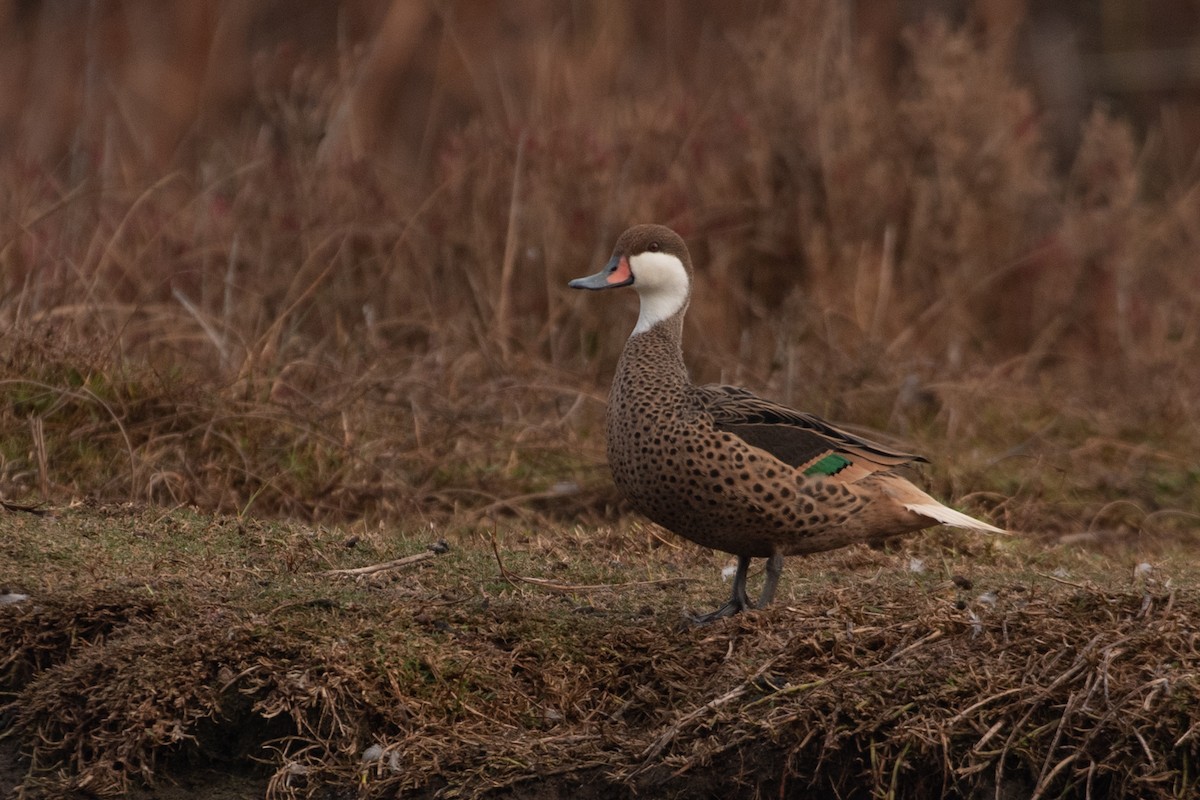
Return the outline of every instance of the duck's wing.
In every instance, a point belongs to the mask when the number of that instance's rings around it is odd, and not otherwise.
[[[717,429],[736,435],[750,445],[763,450],[807,475],[835,475],[851,483],[873,473],[887,471],[906,464],[928,461],[924,457],[899,450],[838,427],[814,415],[796,410],[761,398],[744,389],[730,386],[706,385],[695,388],[696,397],[702,407],[712,418]]]

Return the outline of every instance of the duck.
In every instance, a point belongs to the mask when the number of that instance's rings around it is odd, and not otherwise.
[[[683,358],[682,335],[695,277],[689,250],[680,234],[661,224],[638,224],[621,233],[605,266],[598,273],[569,281],[568,287],[584,290],[634,289],[639,298],[639,315],[619,358],[606,407],[606,455],[614,483],[632,508],[667,530],[702,546],[732,554],[738,558],[730,600],[713,612],[694,618],[700,624],[768,605],[774,600],[785,557],[827,551],[862,542],[871,543],[941,524],[990,533],[1007,532],[940,503],[905,477],[905,467],[929,460],[843,429],[819,417],[758,396],[743,387],[693,384]],[[748,599],[747,576],[754,558],[766,558],[765,577],[757,604]]]

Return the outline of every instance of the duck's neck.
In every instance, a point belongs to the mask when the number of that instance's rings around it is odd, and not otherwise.
[[[690,289],[686,273],[681,266],[676,270],[670,271],[654,276],[659,284],[647,289],[639,291],[639,316],[632,335],[637,335],[647,332],[659,324],[674,317],[682,318],[689,303]],[[673,259],[676,265],[680,265],[678,261]]]
[[[635,330],[627,342],[622,354],[618,368],[619,376],[637,371],[644,380],[648,380],[662,387],[676,387],[681,389],[691,385],[682,354],[682,332],[685,307],[668,317],[641,331]]]

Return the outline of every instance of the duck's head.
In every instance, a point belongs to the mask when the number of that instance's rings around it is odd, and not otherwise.
[[[660,322],[682,312],[686,308],[690,295],[692,271],[690,256],[682,237],[663,225],[643,224],[629,228],[619,237],[609,261],[601,271],[590,276],[569,281],[571,288],[597,290],[632,286],[639,294],[641,308],[634,334],[644,332]]]

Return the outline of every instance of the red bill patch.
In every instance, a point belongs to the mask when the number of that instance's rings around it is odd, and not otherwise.
[[[606,283],[610,285],[628,282],[632,277],[628,259],[622,256],[619,261],[616,269],[606,277]]]

